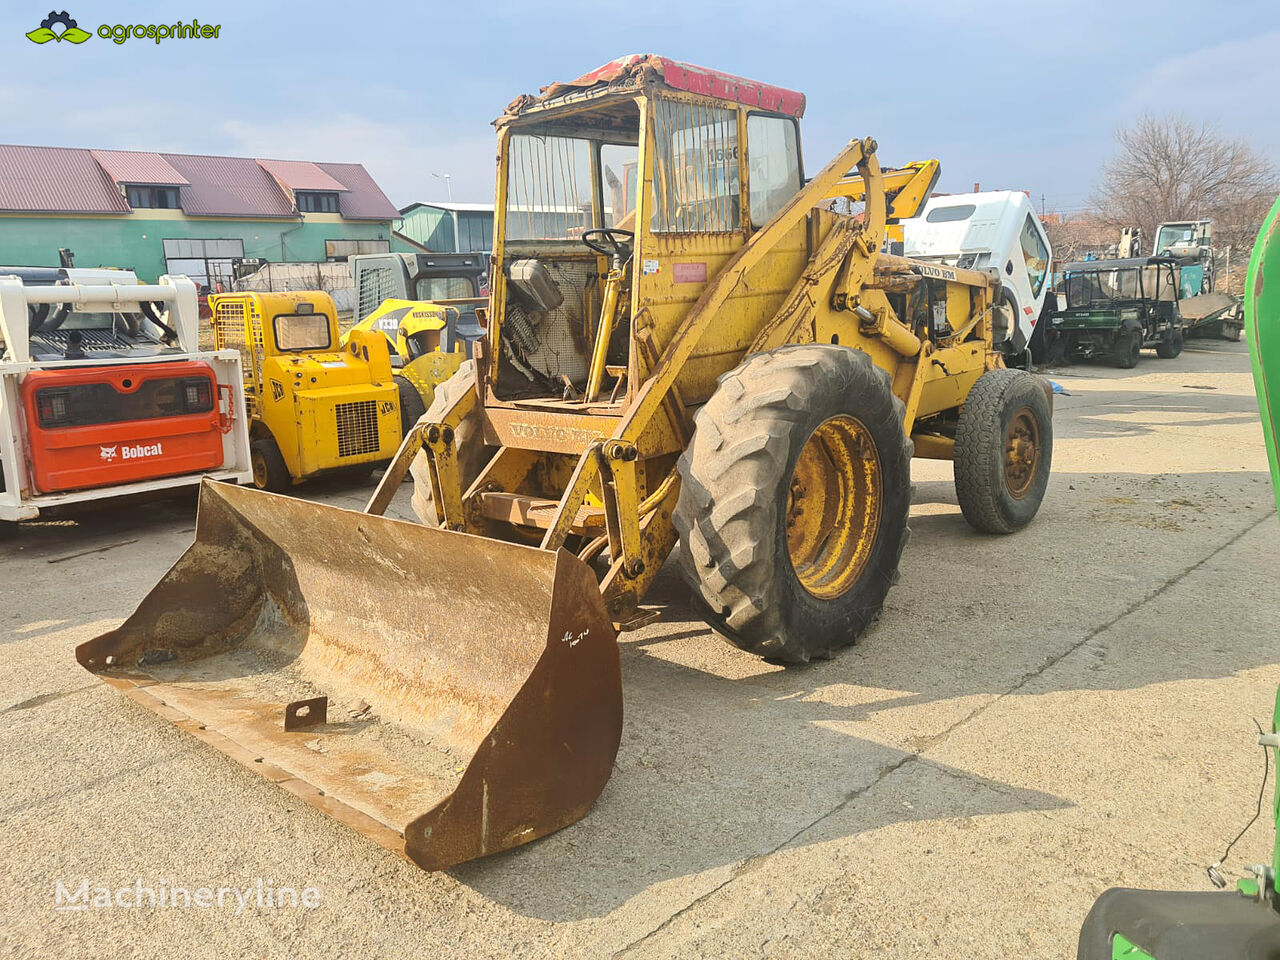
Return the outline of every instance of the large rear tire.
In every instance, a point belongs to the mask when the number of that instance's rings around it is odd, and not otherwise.
[[[912,444],[905,434],[903,405],[892,393],[889,377],[864,352],[830,345],[793,345],[753,356],[721,379],[715,394],[696,414],[694,437],[679,463],[682,484],[673,519],[680,539],[682,573],[709,610],[709,620],[736,646],[770,659],[798,663],[825,657],[854,641],[878,615],[890,586],[896,581],[899,558],[907,538]]]
[[[496,448],[486,445],[484,441],[479,406],[457,426],[454,445],[461,474],[464,491],[476,478],[496,453]],[[474,390],[476,382],[475,364],[472,359],[462,363],[455,374],[436,388],[433,400],[425,415],[432,419],[440,419],[469,390]],[[409,472],[415,483],[411,501],[414,512],[422,524],[439,527],[439,520],[434,503],[426,454],[420,451],[411,463]]]
[[[965,519],[979,532],[1007,534],[1026,526],[1037,513],[1047,486],[1052,461],[1052,422],[1049,402],[1039,378],[1022,371],[999,369],[984,373],[969,392],[959,417],[953,467],[958,500]]]

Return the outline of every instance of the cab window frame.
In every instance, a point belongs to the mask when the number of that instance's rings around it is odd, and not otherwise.
[[[745,162],[746,183],[743,192],[747,207],[747,216],[743,218],[744,224],[752,233],[762,228],[785,206],[786,200],[766,217],[761,218],[753,201],[752,162],[752,120],[778,120],[787,122],[790,126],[791,142],[794,146],[796,183],[795,194],[803,189],[805,184],[802,145],[797,118],[792,115],[766,111],[747,111],[744,124]]]
[[[749,229],[746,205],[745,131],[744,112],[738,105],[707,97],[680,95],[656,95],[648,101],[647,135],[653,154],[648,163],[652,172],[652,183],[647,194],[646,233],[655,238],[670,238],[684,236],[743,236]],[[695,199],[682,197],[682,191],[688,189],[687,171],[691,167],[677,168],[675,161],[682,150],[686,152],[700,151],[702,159],[710,155],[710,163],[702,164],[699,187],[703,189],[723,177],[734,182],[736,188]],[[706,151],[703,144],[707,129],[715,135],[733,138],[732,158],[723,145]]]
[[[278,313],[272,317],[271,326],[273,343],[278,353],[306,353],[331,351],[333,347],[333,331],[329,316],[321,312],[299,313]],[[292,347],[281,346],[279,321],[291,319],[320,320],[324,322],[325,340],[324,344]]]
[[[1018,234],[1018,242],[1023,260],[1023,264],[1033,296],[1038,297],[1044,288],[1050,273],[1051,263],[1051,254],[1047,239],[1038,227],[1038,222],[1033,214],[1028,213]],[[1031,255],[1033,251],[1029,250],[1024,238],[1029,232],[1037,248],[1037,257],[1042,260],[1043,266],[1037,279],[1033,273],[1031,263]]]

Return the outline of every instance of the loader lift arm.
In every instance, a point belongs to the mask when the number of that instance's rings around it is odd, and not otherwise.
[[[904,167],[881,170],[881,178],[887,205],[887,224],[896,225],[902,220],[916,217],[930,198],[942,171],[938,159],[911,162]],[[839,180],[832,189],[827,192],[822,199],[846,199],[852,202],[863,202],[867,192],[865,182],[860,174],[855,170]]]

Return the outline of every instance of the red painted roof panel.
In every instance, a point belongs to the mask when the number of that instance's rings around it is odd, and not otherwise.
[[[189,181],[183,177],[158,153],[127,151],[90,150],[90,154],[105,171],[111,179],[120,184],[160,185],[165,186],[185,186]]]
[[[545,90],[545,95],[553,95],[557,86],[582,88],[610,82],[626,77],[654,77],[671,88],[736,102],[798,117],[804,116],[805,98],[802,93],[652,54],[639,54],[619,58],[592,71],[567,84],[553,85]]]
[[[181,189],[181,206],[186,214],[197,216],[252,217],[287,217],[296,216],[292,202],[275,180],[253,158],[166,154],[165,159],[182,175],[188,179],[189,185]]]
[[[341,183],[347,191],[339,198],[341,213],[344,218],[378,220],[399,219],[399,212],[378,186],[363,165],[356,163],[319,163],[318,167],[325,173]]]
[[[304,161],[287,161],[258,159],[257,163],[284,186],[290,190],[341,192],[347,188],[324,172],[317,164]]]
[[[0,144],[0,212],[128,213],[130,209],[118,190],[87,150]]]
[[[352,219],[393,220],[400,215],[362,165],[355,163],[318,164],[301,161],[258,160],[251,158],[11,145],[0,145],[0,213],[127,213],[131,211],[116,183],[170,185],[179,187],[182,211],[189,215],[223,217],[298,217],[289,189],[318,190],[341,193],[340,208],[343,216]]]

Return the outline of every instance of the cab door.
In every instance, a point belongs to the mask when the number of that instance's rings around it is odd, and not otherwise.
[[[637,209],[637,253],[634,271],[632,314],[637,333],[649,326],[658,354],[670,340],[709,284],[755,232],[801,187],[798,125],[793,118],[751,112],[737,104],[684,94],[657,93],[644,101],[642,173]],[[803,221],[776,250],[768,269],[732,293],[723,314],[733,322],[714,323],[681,373],[677,384],[686,403],[704,402],[715,389],[717,378],[734,365],[765,320],[775,313],[809,255]],[[641,382],[650,368],[642,350],[633,360],[632,382]]]

